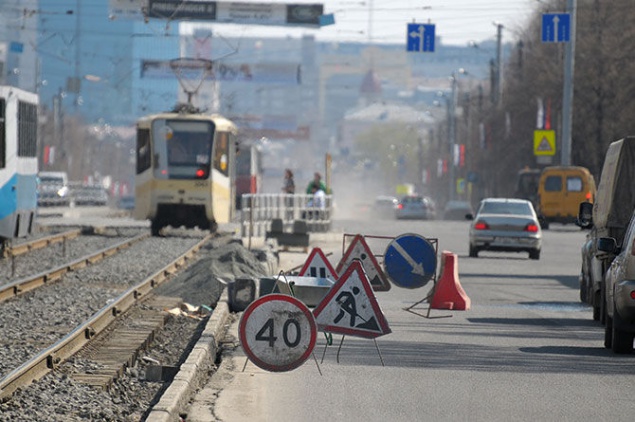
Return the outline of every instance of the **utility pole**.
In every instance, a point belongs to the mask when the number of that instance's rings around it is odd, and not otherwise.
[[[577,0],[567,0],[567,11],[570,15],[570,40],[565,47],[564,74],[563,99],[563,115],[562,142],[561,165],[566,166],[571,165],[572,121],[572,115],[574,75],[575,44],[576,38],[576,18]]]
[[[495,80],[495,87],[493,87],[495,93],[494,96],[494,104],[499,107],[502,94],[502,35],[503,25],[499,23],[495,23],[497,30],[497,38],[496,57]]]
[[[454,194],[456,189],[455,184],[455,174],[454,151],[456,143],[456,107],[457,77],[456,72],[453,72],[451,78],[451,96],[449,102],[450,106],[449,121],[450,119],[449,136],[450,143],[449,147],[450,151],[449,152],[450,159],[449,160],[449,194],[448,199],[449,201],[454,199]]]
[[[80,46],[81,28],[81,11],[80,9],[81,5],[80,0],[76,0],[76,20],[75,37],[74,41],[75,45],[75,52],[74,75],[74,80],[73,87],[75,91],[74,108],[76,113],[79,103],[79,98],[81,90],[80,68],[81,52]]]

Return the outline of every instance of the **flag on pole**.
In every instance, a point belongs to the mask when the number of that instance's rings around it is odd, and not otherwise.
[[[544,104],[542,98],[537,98],[537,112],[536,129],[543,129],[544,127]]]
[[[546,110],[544,120],[544,129],[547,130],[551,130],[551,101],[550,97],[547,101],[547,103]]]

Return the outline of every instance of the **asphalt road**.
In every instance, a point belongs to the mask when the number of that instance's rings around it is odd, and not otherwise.
[[[258,421],[555,421],[631,421],[635,410],[635,403],[630,394],[635,385],[635,355],[617,357],[602,347],[603,327],[592,320],[591,310],[579,303],[577,280],[580,263],[580,250],[585,234],[575,227],[554,225],[545,233],[542,255],[539,261],[528,260],[527,253],[481,253],[479,258],[469,258],[467,240],[468,222],[338,221],[333,228],[340,233],[389,236],[413,232],[435,240],[439,251],[448,250],[458,255],[459,282],[471,300],[471,309],[464,311],[432,310],[427,318],[402,310],[426,296],[432,284],[416,289],[393,288],[388,292],[377,292],[376,297],[393,333],[372,340],[346,336],[338,355],[340,336],[336,334],[334,344],[325,348],[325,338],[320,332],[314,354],[300,368],[287,372],[266,372],[247,360],[240,346],[225,358],[218,373],[201,393],[187,420]],[[336,265],[341,255],[341,234],[313,242],[331,253],[331,262]],[[295,266],[306,255],[296,252],[282,254],[281,265]],[[368,243],[375,254],[384,254],[386,240],[371,238]],[[237,321],[229,328],[237,344]],[[417,307],[426,316],[427,304]]]

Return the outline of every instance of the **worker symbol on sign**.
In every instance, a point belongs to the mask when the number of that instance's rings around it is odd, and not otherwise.
[[[356,309],[355,299],[354,295],[356,295],[360,292],[359,288],[355,286],[352,290],[352,292],[348,291],[343,291],[337,296],[336,301],[340,307],[340,312],[334,320],[335,323],[338,323],[346,314],[350,314],[350,326],[353,327],[355,326],[355,320],[358,315]]]

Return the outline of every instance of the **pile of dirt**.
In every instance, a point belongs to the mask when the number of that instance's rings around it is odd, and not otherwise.
[[[250,251],[238,243],[232,243],[225,245],[210,245],[201,249],[198,259],[182,271],[178,273],[176,277],[155,290],[159,295],[180,297],[183,301],[196,306],[203,305],[215,307],[225,286],[225,283],[230,282],[237,278],[250,277],[258,279],[267,275],[266,266],[257,258],[263,256],[262,251]]]

